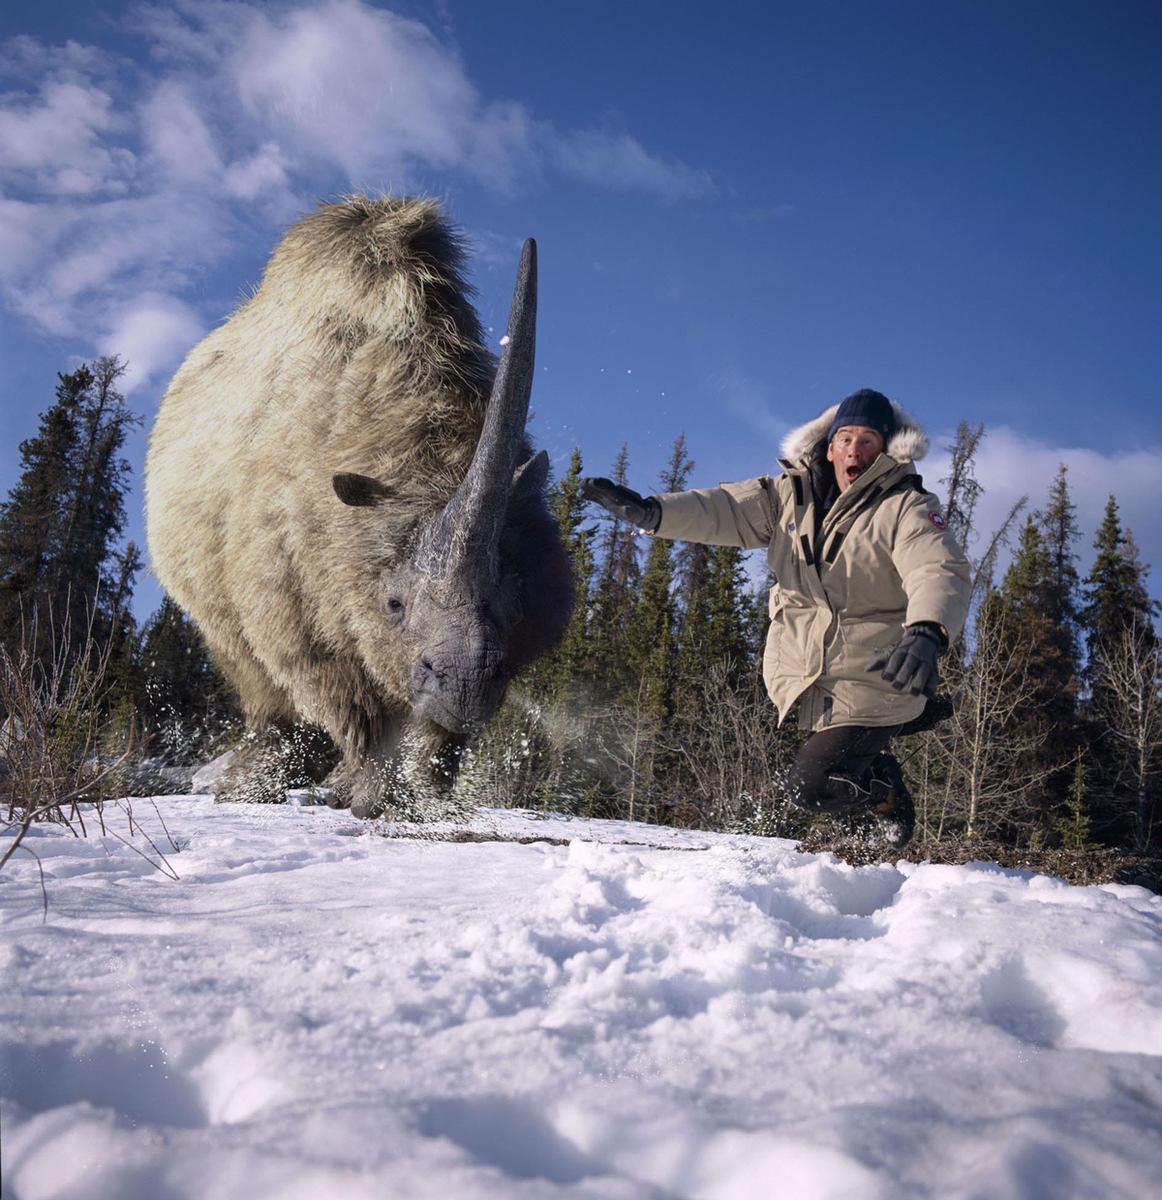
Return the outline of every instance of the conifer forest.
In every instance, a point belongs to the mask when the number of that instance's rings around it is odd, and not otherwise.
[[[941,660],[940,721],[896,743],[917,808],[917,832],[906,856],[947,861],[988,858],[1091,881],[1100,875],[1156,884],[1162,817],[1162,663],[1148,570],[1111,494],[1092,546],[1083,545],[1064,464],[1046,495],[1016,504],[996,530],[975,525],[982,488],[973,470],[984,427],[962,422],[952,446],[948,478],[931,482],[974,569],[973,601],[966,632]],[[572,562],[577,603],[559,646],[511,684],[505,705],[467,756],[462,783],[480,803],[792,838],[861,861],[875,852],[852,819],[812,818],[788,806],[780,780],[802,741],[792,714],[780,728],[759,676],[770,586],[743,551],[655,539],[581,501],[580,478],[595,473],[626,482],[631,465],[625,447],[615,463],[584,463],[579,448],[551,486],[551,502]],[[142,622],[131,605],[144,555],[124,534],[132,481],[123,443],[139,422],[117,388],[124,369],[118,358],[102,358],[61,376],[35,436],[21,444],[20,474],[0,504],[0,796],[8,822],[61,815],[60,803],[88,796],[180,791],[181,775],[229,748],[241,735],[241,717],[192,624],[168,598]],[[681,434],[663,473],[644,490],[675,491],[689,485],[695,463]]]

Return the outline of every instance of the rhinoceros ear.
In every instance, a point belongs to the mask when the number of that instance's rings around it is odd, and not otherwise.
[[[354,473],[336,473],[332,479],[332,485],[337,496],[345,505],[361,507],[378,505],[393,495],[393,490],[374,478]]]
[[[547,482],[549,470],[549,460],[546,450],[541,450],[515,469],[510,496],[513,499],[536,495],[542,492]]]

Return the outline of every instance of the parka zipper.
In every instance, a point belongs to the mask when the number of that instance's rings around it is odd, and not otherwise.
[[[828,565],[834,562],[847,533],[860,514],[867,510],[888,490],[881,485],[876,485],[846,513],[831,534],[831,539],[824,560]]]
[[[874,485],[865,496],[861,497],[849,511],[845,513],[830,534],[830,541],[822,561],[829,565],[835,561],[845,538],[857,518],[885,496],[902,488],[914,486],[916,475],[907,475],[886,486],[880,482]]]

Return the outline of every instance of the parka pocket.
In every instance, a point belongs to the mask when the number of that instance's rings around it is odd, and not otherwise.
[[[798,605],[781,605],[772,621],[767,641],[767,651],[764,657],[764,669],[786,680],[795,682],[819,675],[822,653],[819,631],[820,611]]]
[[[841,622],[829,655],[828,674],[838,678],[866,681],[868,667],[878,659],[888,657],[903,634],[902,620],[896,615],[874,614]]]

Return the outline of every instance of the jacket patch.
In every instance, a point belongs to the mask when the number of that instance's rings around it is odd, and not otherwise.
[[[938,530],[943,531],[946,529],[946,523],[942,515],[938,512],[933,511],[928,513],[928,518],[931,524]]]

